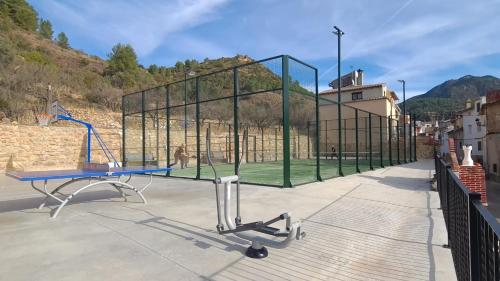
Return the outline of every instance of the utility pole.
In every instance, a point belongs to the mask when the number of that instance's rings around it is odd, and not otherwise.
[[[338,118],[338,172],[339,176],[343,176],[342,165],[342,132],[341,128],[342,124],[341,116],[342,118],[341,111],[341,57],[341,38],[345,33],[336,26],[334,26],[335,31],[332,32],[337,35],[338,45],[338,73],[337,90],[338,102],[337,100]]]

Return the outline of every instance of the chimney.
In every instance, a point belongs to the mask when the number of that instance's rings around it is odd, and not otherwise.
[[[479,163],[476,163],[472,166],[460,166],[459,177],[463,184],[472,192],[476,192],[481,194],[481,202],[485,205],[487,205],[486,184],[485,175],[485,171]]]
[[[364,76],[364,71],[362,69],[358,69],[357,71],[358,75],[357,84],[355,84],[359,86],[363,85],[364,81],[363,82]]]

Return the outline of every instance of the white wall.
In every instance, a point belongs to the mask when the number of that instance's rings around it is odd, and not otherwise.
[[[473,104],[471,109],[463,115],[463,145],[472,145],[472,149],[471,156],[478,156],[482,157],[483,161],[486,161],[486,150],[487,150],[485,137],[486,133],[485,120],[485,116],[480,114],[477,110],[477,104],[479,104],[479,108],[485,101],[484,97],[483,99],[476,100]],[[482,147],[481,151],[478,150],[478,142],[481,142]],[[480,119],[479,120],[482,125],[478,126],[476,119]]]

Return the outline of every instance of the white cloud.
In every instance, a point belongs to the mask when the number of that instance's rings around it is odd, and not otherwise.
[[[105,45],[107,49],[117,42],[131,43],[140,57],[151,53],[165,41],[168,35],[178,32],[184,31],[215,19],[217,10],[223,6],[229,0],[216,0],[154,1],[150,0],[142,1],[125,1],[113,0],[109,1],[91,0],[76,2],[66,2],[53,0],[45,2],[43,8],[66,25],[78,28],[80,33],[85,34],[89,39]]]
[[[331,33],[333,25],[339,25],[346,33],[342,40],[343,58],[376,68],[376,74],[367,72],[366,79],[373,82],[386,82],[395,89],[397,79],[407,79],[410,85],[420,85],[418,90],[431,87],[428,77],[440,75],[451,68],[475,62],[480,58],[492,54],[499,54],[500,36],[500,22],[497,18],[500,10],[500,0],[481,0],[477,1],[461,0],[365,0],[361,1],[339,0],[319,0],[315,1],[299,0],[282,1],[270,0],[233,1],[223,0],[120,1],[116,0],[90,0],[83,2],[56,0],[37,2],[50,17],[58,17],[65,25],[74,27],[78,34],[85,34],[90,42],[94,42],[103,50],[108,50],[117,42],[131,43],[140,57],[149,61],[161,60],[160,53],[168,49],[169,61],[193,57],[215,57],[223,55],[246,54],[256,58],[262,58],[279,54],[290,54],[304,60],[321,62],[320,77],[323,83],[335,76],[337,47],[336,37]],[[193,27],[203,27],[203,33]],[[345,62],[342,70],[347,70]]]

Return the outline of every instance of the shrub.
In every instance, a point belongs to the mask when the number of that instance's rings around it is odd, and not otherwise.
[[[9,64],[13,61],[15,54],[15,52],[13,46],[7,42],[2,40],[0,40],[0,65],[5,67],[5,66]]]
[[[32,50],[34,51],[26,52],[23,56],[27,62],[30,62],[42,65],[47,65],[51,64],[51,62],[47,55],[37,50]]]

